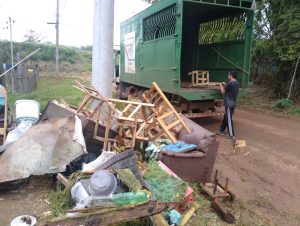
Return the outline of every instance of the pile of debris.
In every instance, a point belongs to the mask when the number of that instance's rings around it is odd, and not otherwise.
[[[129,221],[151,215],[152,222],[157,225],[185,225],[194,212],[198,207],[193,201],[193,191],[185,181],[200,183],[204,185],[209,182],[219,145],[214,134],[206,130],[190,120],[180,116],[154,81],[150,89],[144,92],[139,100],[121,100],[104,97],[92,87],[88,87],[76,81],[75,87],[84,93],[84,97],[78,107],[69,105],[63,100],[50,102],[37,121],[32,122],[21,135],[7,143],[0,148],[0,164],[3,170],[0,175],[0,183],[22,179],[32,175],[57,174],[57,179],[65,187],[50,198],[53,219],[49,220],[45,225],[92,225],[97,224],[106,225]],[[60,208],[56,208],[55,201],[59,200]],[[184,215],[190,205],[190,210]]]

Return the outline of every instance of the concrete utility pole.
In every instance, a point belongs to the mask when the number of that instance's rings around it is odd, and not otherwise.
[[[113,51],[114,29],[114,0],[94,0],[94,7],[93,40],[93,49],[92,72],[92,84],[103,96],[108,97],[112,97],[112,90],[113,68]]]
[[[47,22],[47,24],[54,24],[56,29],[56,64],[55,71],[58,75],[59,71],[59,0],[57,0],[56,18],[56,22],[55,23],[53,22]]]
[[[59,0],[57,0],[57,4],[56,17],[56,26],[55,24],[56,30],[56,67],[55,72],[58,73],[59,73]]]
[[[7,22],[9,22],[10,36],[11,51],[11,62],[13,68],[14,62],[13,47],[12,36],[12,22],[14,23],[15,21],[10,18],[12,17],[9,17],[9,21]]]

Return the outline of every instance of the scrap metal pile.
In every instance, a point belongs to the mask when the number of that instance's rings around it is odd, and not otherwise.
[[[144,92],[138,100],[121,100],[104,97],[92,87],[88,87],[76,81],[75,87],[83,92],[84,96],[79,106],[71,106],[63,100],[50,102],[40,117],[38,122],[21,135],[1,147],[0,165],[7,169],[0,174],[0,182],[5,182],[22,179],[32,175],[57,174],[57,179],[64,188],[60,189],[50,197],[52,214],[55,218],[47,221],[44,225],[108,225],[116,223],[129,221],[149,216],[155,225],[185,225],[188,220],[198,207],[193,201],[193,191],[185,181],[200,182],[205,185],[210,179],[211,174],[218,148],[215,135],[209,132],[190,120],[180,116],[154,81],[151,88]],[[25,160],[24,156],[32,156]],[[190,205],[190,210],[184,215]]]

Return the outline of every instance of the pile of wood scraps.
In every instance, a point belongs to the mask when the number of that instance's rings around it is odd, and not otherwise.
[[[136,101],[131,101],[108,98],[101,95],[97,90],[92,87],[88,87],[76,81],[76,85],[74,87],[80,90],[85,94],[80,104],[76,107],[68,105],[64,100],[63,104],[70,110],[79,115],[85,116],[95,122],[94,136],[93,138],[102,142],[103,142],[103,151],[109,151],[114,147],[120,147],[131,148],[135,147],[137,141],[150,141],[159,146],[157,140],[161,138],[169,138],[174,144],[177,143],[176,135],[180,130],[184,129],[190,133],[189,129],[185,123],[155,82],[152,85],[142,96],[142,100]],[[99,125],[106,126],[105,136],[101,137],[97,136],[98,127]],[[117,130],[120,134],[114,139],[108,138],[109,129]],[[117,109],[117,104],[122,104],[124,108],[122,109]]]

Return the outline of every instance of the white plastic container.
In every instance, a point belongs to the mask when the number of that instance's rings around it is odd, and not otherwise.
[[[30,120],[34,122],[35,123],[38,121],[40,112],[40,104],[37,102],[33,100],[19,100],[15,102],[16,116],[16,122],[18,123],[23,120]]]
[[[89,193],[93,196],[108,196],[112,194],[116,191],[117,185],[117,181],[114,175],[108,171],[104,170],[99,170],[101,171],[97,171],[91,176],[89,184]]]
[[[35,220],[37,219],[32,216],[26,215],[22,215],[24,216],[19,216],[15,218],[11,221],[10,226],[35,226],[37,221]]]

